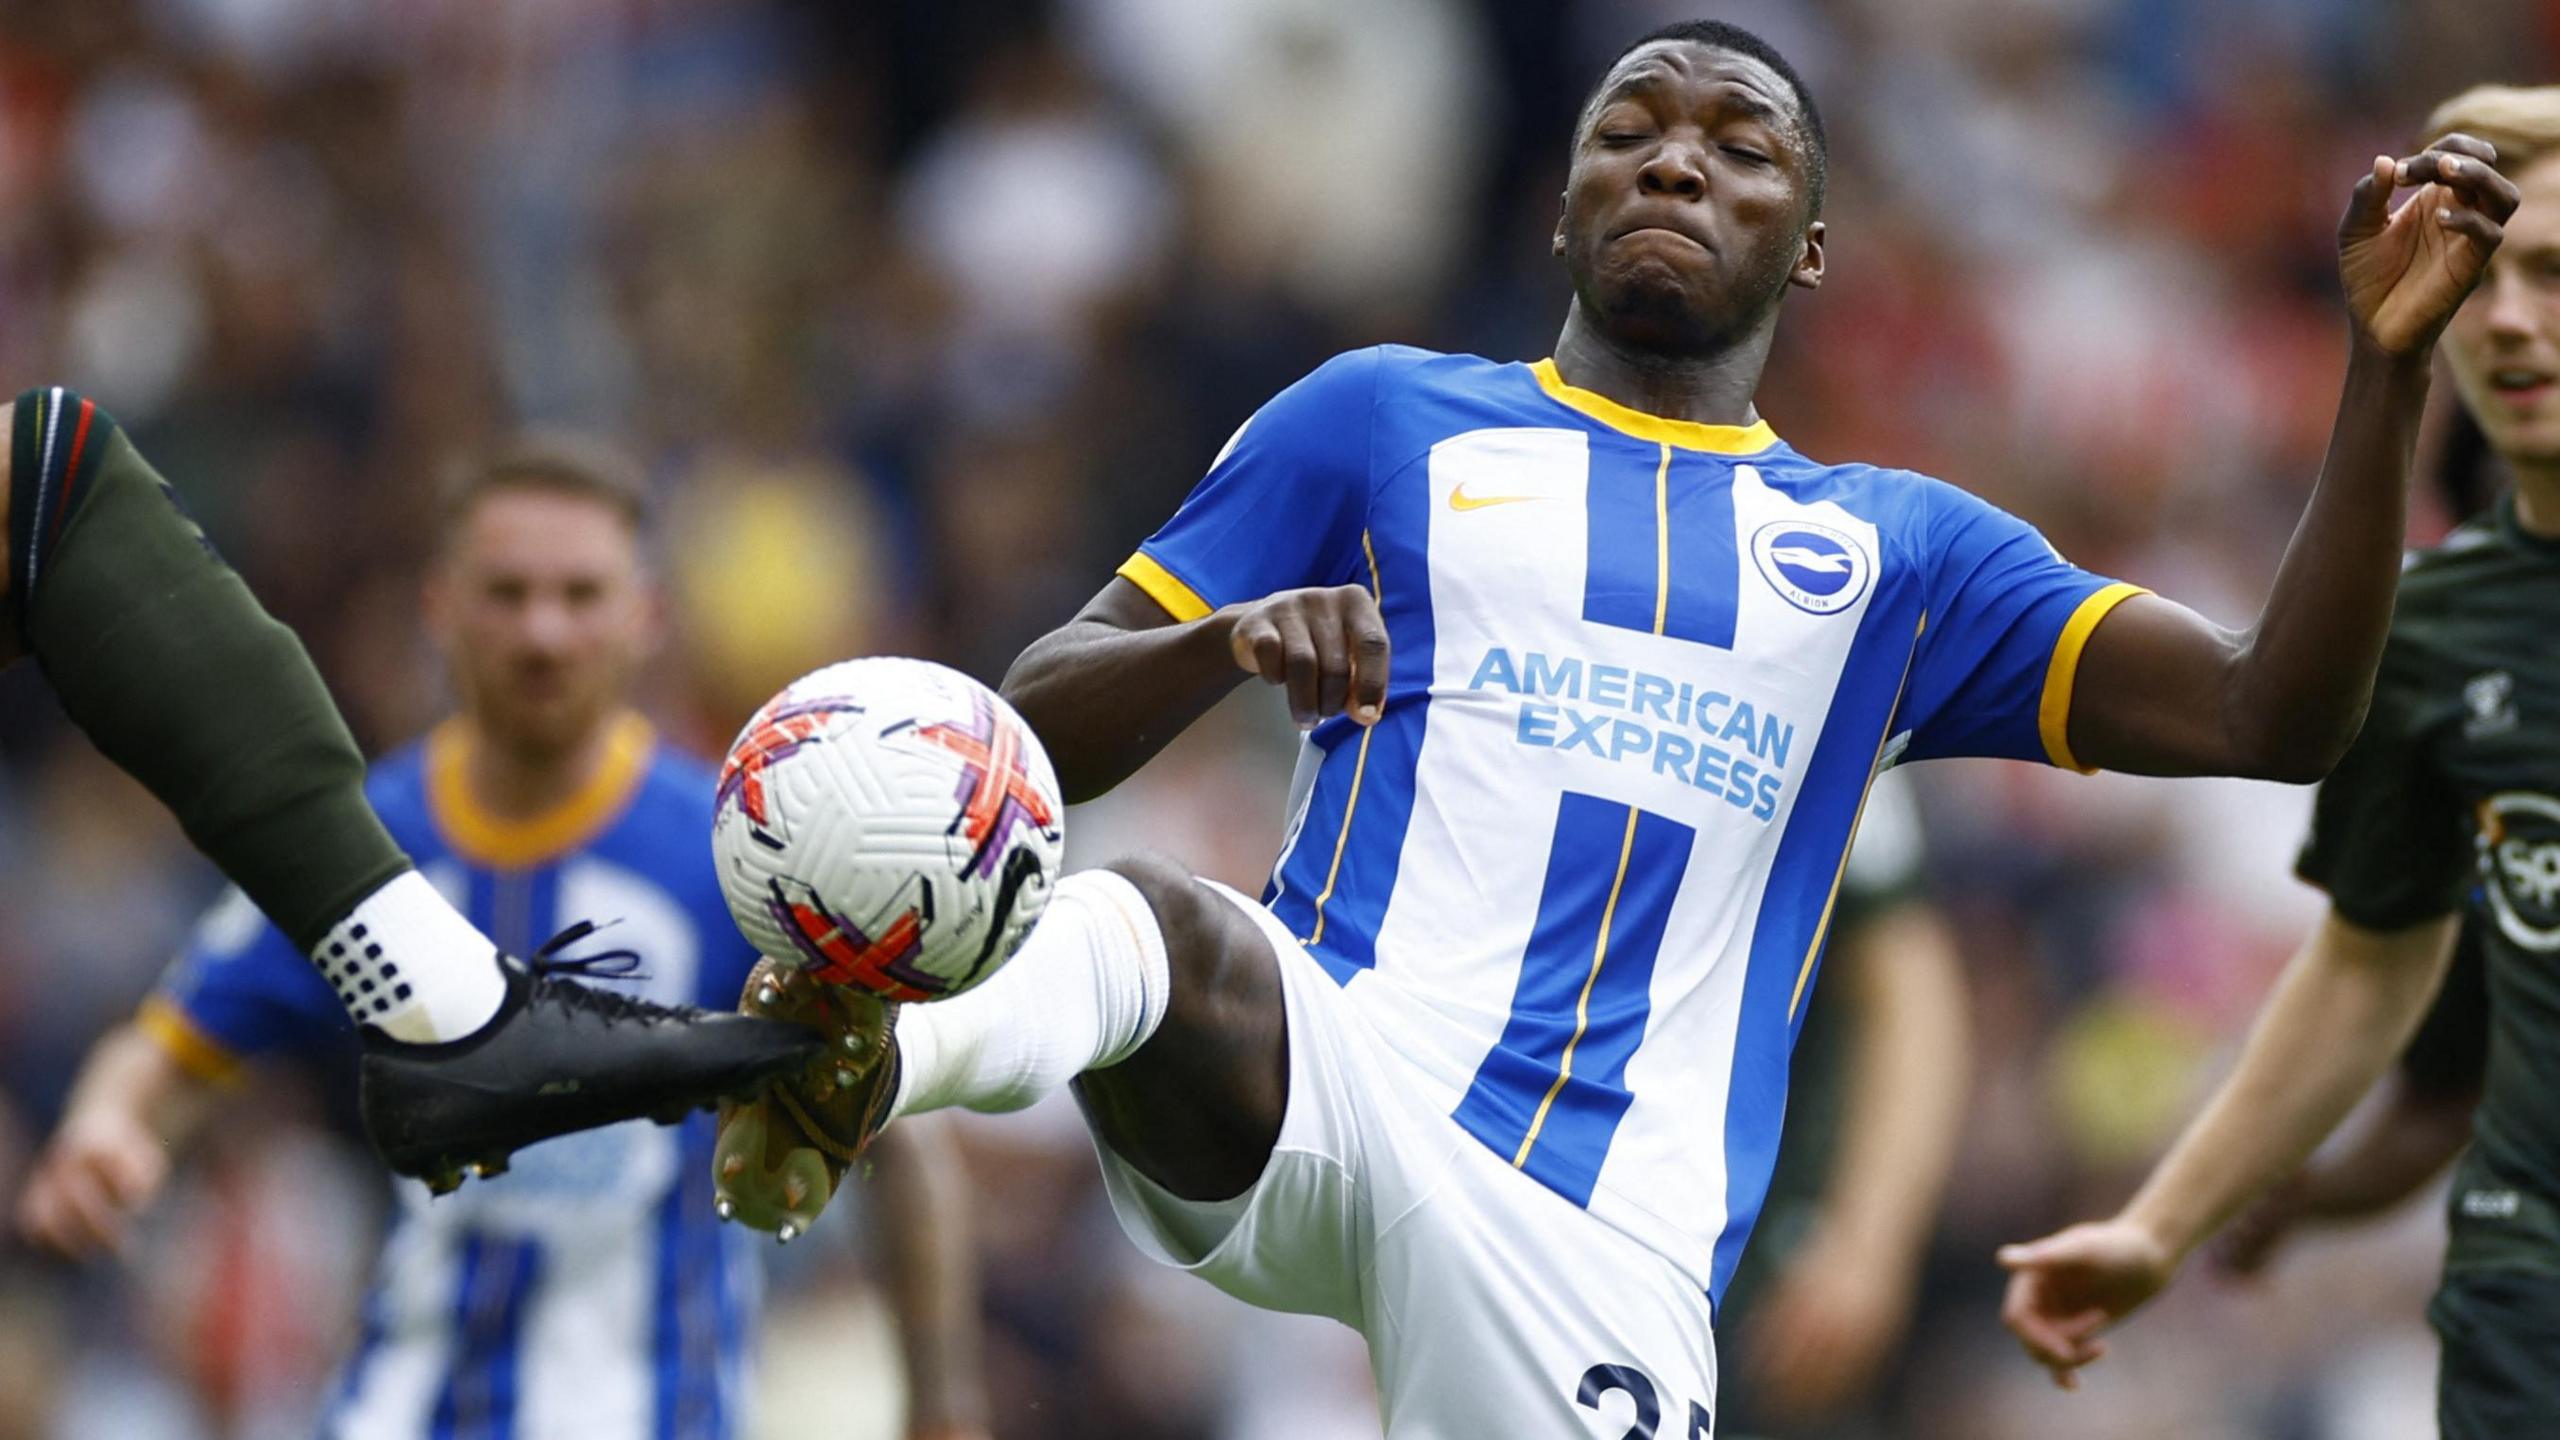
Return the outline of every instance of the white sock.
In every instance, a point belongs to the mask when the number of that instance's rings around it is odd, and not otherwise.
[[[1152,1035],[1166,1014],[1170,985],[1168,956],[1157,920],[1138,889],[1119,874],[1095,869],[1063,878],[1026,944],[994,977],[959,997],[901,1007],[895,1027],[902,1075],[892,1117],[953,1106],[986,1112],[1019,1110],[1089,1069],[1104,1068],[1124,1060]]]
[[[505,981],[496,962],[497,947],[463,916],[415,870],[401,874],[371,894],[328,931],[310,957],[357,1024],[376,1026],[395,1040],[426,1044],[457,1039],[481,1029],[496,1013],[505,996]]]

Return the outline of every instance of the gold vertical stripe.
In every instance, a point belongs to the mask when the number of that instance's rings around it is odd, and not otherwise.
[[[1337,886],[1351,828],[1365,775],[1366,758],[1375,729],[1374,725],[1363,729],[1355,759],[1355,771],[1325,884],[1315,901],[1315,919],[1310,933],[1302,939],[1301,944],[1312,946],[1320,942],[1324,933],[1327,905]],[[1373,598],[1382,604],[1382,585],[1370,532],[1363,529],[1363,547],[1371,575]]]
[[[1867,789],[1863,792],[1848,835],[1842,846],[1841,857],[1822,912],[1804,957],[1791,995],[1788,1017],[1791,1024],[1802,1002],[1816,958],[1820,952],[1842,883],[1853,846],[1875,778],[1875,765],[1881,762],[1884,746],[1889,743],[1894,719],[1916,654],[1918,640],[1925,631],[1927,615],[1923,612],[1915,629],[1914,646],[1906,661],[1902,679],[1899,683],[1872,761]]]
[[[1515,1168],[1523,1167],[1537,1140],[1553,1104],[1571,1076],[1574,1053],[1587,1030],[1589,1000],[1606,958],[1614,913],[1631,860],[1632,848],[1640,812],[1630,805],[1620,856],[1598,931],[1591,968],[1577,1002],[1576,1027],[1562,1053],[1558,1075],[1542,1099],[1512,1161]]]
[[[1655,513],[1657,528],[1657,598],[1652,633],[1657,636],[1663,635],[1666,627],[1669,567],[1669,535],[1667,515],[1667,472],[1672,456],[1672,448],[1667,441],[1661,444],[1661,453],[1656,478]]]

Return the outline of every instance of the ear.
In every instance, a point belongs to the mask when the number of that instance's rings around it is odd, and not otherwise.
[[[1825,273],[1824,245],[1827,229],[1822,221],[1814,221],[1807,226],[1798,260],[1789,278],[1789,284],[1810,290],[1819,288]]]
[[[1555,228],[1551,237],[1551,255],[1560,259],[1565,254],[1566,242],[1566,226],[1569,213],[1570,191],[1560,194],[1559,213]]]

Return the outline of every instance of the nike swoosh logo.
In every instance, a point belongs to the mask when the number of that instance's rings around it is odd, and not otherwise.
[[[1532,494],[1469,496],[1463,483],[1452,491],[1449,502],[1451,509],[1464,512],[1508,503],[1546,499],[1550,497]]]

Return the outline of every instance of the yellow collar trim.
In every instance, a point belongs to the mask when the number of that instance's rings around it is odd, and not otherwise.
[[[596,771],[572,795],[545,812],[518,820],[491,813],[472,791],[469,776],[469,737],[458,719],[440,724],[428,739],[426,761],[428,804],[436,826],[458,857],[472,864],[511,870],[538,866],[593,841],[621,815],[643,780],[655,739],[652,727],[640,715],[625,713],[614,720]]]
[[[1598,393],[1570,385],[1562,379],[1551,357],[1537,361],[1530,367],[1541,389],[1555,401],[1607,426],[1635,437],[1680,447],[1728,455],[1750,455],[1774,446],[1779,438],[1764,420],[1745,426],[1718,425],[1660,417],[1630,408]]]

